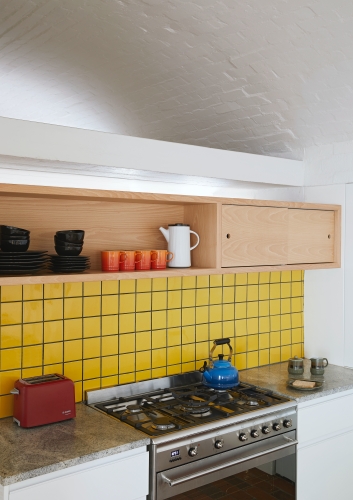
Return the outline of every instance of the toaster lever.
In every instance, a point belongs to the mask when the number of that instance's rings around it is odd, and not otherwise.
[[[20,394],[20,392],[17,388],[13,388],[10,392],[12,394],[16,395]]]

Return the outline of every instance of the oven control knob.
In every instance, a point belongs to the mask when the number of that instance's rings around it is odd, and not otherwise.
[[[286,420],[285,419],[283,423],[284,427],[288,428],[292,427],[292,420],[290,419]]]
[[[259,436],[259,432],[256,430],[252,430],[251,433],[251,437],[254,438],[258,438]]]
[[[223,440],[216,440],[214,445],[216,449],[220,449],[223,448],[224,442],[223,444]]]
[[[195,457],[197,454],[197,448],[190,448],[188,452],[189,456],[191,457]]]
[[[263,426],[265,427],[262,427],[262,433],[265,434],[269,434],[271,432],[271,428],[267,426]]]
[[[275,431],[279,431],[281,428],[281,424],[277,423],[275,423],[273,424],[273,428]]]
[[[243,442],[247,441],[248,438],[246,434],[245,433],[241,433],[239,436],[239,440]]]

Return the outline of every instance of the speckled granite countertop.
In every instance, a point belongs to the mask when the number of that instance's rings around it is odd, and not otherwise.
[[[28,429],[19,428],[11,418],[0,419],[0,484],[4,486],[34,477],[122,452],[142,446],[146,446],[150,440],[145,434],[125,424],[109,418],[80,402],[76,407],[77,415],[75,419],[59,423]]]
[[[241,371],[239,374],[240,381],[271,390],[281,395],[294,399],[299,403],[344,391],[353,389],[353,370],[351,369],[329,364],[325,369],[325,374],[322,376],[312,376],[310,372],[310,360],[304,360],[304,373],[302,377],[295,377],[288,374],[288,362],[284,362],[276,364]],[[286,386],[288,378],[303,378],[318,381],[324,381],[322,388],[312,391],[301,391],[292,389]]]

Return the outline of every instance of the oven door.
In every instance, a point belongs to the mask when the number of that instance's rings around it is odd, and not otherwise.
[[[216,481],[235,474],[296,453],[296,432],[292,431],[285,434],[275,436],[265,440],[199,460],[189,464],[177,467],[158,473],[156,479],[156,490],[152,495],[151,500],[162,500]]]

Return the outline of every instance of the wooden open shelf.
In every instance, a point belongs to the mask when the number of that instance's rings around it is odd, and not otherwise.
[[[54,253],[54,235],[57,230],[68,229],[84,229],[86,234],[82,255],[91,256],[91,270],[85,273],[73,274],[48,274],[29,276],[0,276],[0,285],[131,279],[158,277],[218,274],[293,269],[312,269],[340,267],[340,206],[239,199],[214,198],[191,196],[124,192],[66,188],[0,184],[0,203],[1,223],[25,228],[31,230],[31,241],[30,250],[48,250],[48,254]],[[167,243],[158,228],[177,222],[188,223],[200,236],[200,244],[192,253],[192,267],[183,269],[169,268],[162,270],[108,273],[101,272],[100,255],[101,250],[152,249],[167,249]],[[233,235],[231,240],[225,239],[225,230]],[[229,206],[234,206],[229,217]]]

